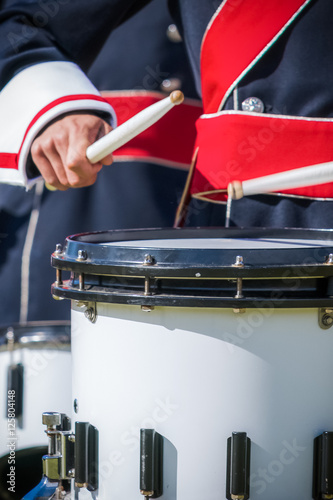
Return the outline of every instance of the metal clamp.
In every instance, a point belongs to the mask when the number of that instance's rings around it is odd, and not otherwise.
[[[71,424],[70,420],[66,415],[55,412],[43,413],[42,423],[47,426],[46,433],[49,439],[48,455],[43,456],[43,472],[45,476],[51,480],[56,480],[60,481],[65,480],[75,479],[75,486],[79,488],[85,487],[90,491],[95,491],[98,487],[98,432],[96,428],[87,422],[75,422],[75,434],[70,430]]]
[[[43,457],[43,472],[45,476],[52,480],[68,480],[74,477],[74,447],[75,437],[70,428],[70,420],[66,415],[55,412],[48,412],[43,413],[42,420],[43,424],[47,426],[46,433],[49,439],[48,450],[48,454]]]

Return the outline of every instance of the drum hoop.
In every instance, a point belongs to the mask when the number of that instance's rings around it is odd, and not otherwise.
[[[273,298],[274,307],[328,307],[332,305],[331,291],[327,292],[329,279],[333,276],[333,230],[276,229],[254,228],[188,228],[183,229],[167,229],[121,230],[78,234],[67,238],[64,251],[56,251],[52,256],[52,264],[58,271],[57,280],[52,287],[52,294],[57,297],[87,302],[102,302],[123,304],[180,306],[189,307],[255,307],[262,298],[261,293],[250,292],[248,296],[240,297],[238,293],[224,294],[226,282],[241,280],[256,289],[260,280],[271,279],[278,290],[283,290],[283,281],[296,278],[303,282],[307,280],[306,286],[301,287],[301,293],[292,295],[286,306],[286,299]],[[287,242],[287,238],[291,240],[308,240],[325,242],[315,246],[299,246],[295,248],[262,248],[257,249],[175,248],[148,247],[143,244],[145,240],[162,240],[222,238],[237,239],[280,239]],[[63,281],[62,271],[71,271],[71,279]],[[140,245],[133,246],[121,245],[129,241],[139,241]],[[220,280],[221,285],[218,293],[214,295],[216,284],[213,280]],[[200,292],[200,285],[209,289],[204,297]],[[170,294],[170,283],[172,279],[176,291]],[[238,266],[239,253],[242,253],[242,264]],[[160,283],[147,291],[153,281]],[[290,280],[285,290],[289,296]],[[121,279],[125,283],[122,290]],[[136,283],[141,279],[142,286]],[[111,242],[120,244],[106,245]],[[192,297],[191,290],[196,289]]]

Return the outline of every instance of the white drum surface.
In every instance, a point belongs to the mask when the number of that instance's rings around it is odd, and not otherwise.
[[[250,500],[312,500],[313,439],[324,431],[333,430],[333,366],[331,360],[333,341],[332,330],[319,329],[317,309],[275,309],[269,302],[256,309],[248,309],[244,314],[235,314],[231,309],[221,309],[157,307],[148,314],[136,306],[97,303],[97,320],[94,325],[86,319],[81,309],[72,303],[72,327],[73,397],[78,399],[78,413],[73,415],[73,420],[89,422],[99,430],[99,449],[100,487],[97,497],[101,500],[139,500],[140,428],[153,428],[164,437],[164,463],[163,500],[220,500],[225,498],[227,440],[233,431],[246,432],[251,441]],[[41,403],[39,395],[47,396],[47,391],[40,390],[35,400]]]
[[[260,249],[264,248],[268,250],[271,249],[280,249],[287,248],[292,249],[321,247],[327,245],[327,240],[313,240],[270,238],[224,238],[187,238],[176,241],[178,249],[186,248],[191,249],[219,249],[223,250],[230,249]],[[140,240],[118,241],[103,243],[107,246],[115,246],[139,248],[164,248],[175,249],[175,240],[173,239],[152,239],[150,240]]]
[[[7,351],[0,352],[0,378],[2,386],[0,402],[0,456],[9,454],[8,443],[12,438],[9,434],[6,411],[7,407],[7,374],[8,366],[13,363],[22,363],[24,367],[23,408],[23,429],[19,428],[16,421],[15,436],[16,450],[38,446],[47,446],[48,438],[44,432],[46,428],[42,423],[42,412],[55,411],[65,413],[70,416],[72,409],[71,386],[71,352],[59,349],[55,345],[51,348],[42,348],[38,349],[24,348],[14,350],[11,354]]]

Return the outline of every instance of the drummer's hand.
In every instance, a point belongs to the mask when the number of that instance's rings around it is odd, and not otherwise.
[[[43,177],[46,183],[60,190],[65,190],[71,187],[77,188],[92,185],[96,180],[98,172],[101,170],[103,165],[110,165],[112,162],[112,154],[108,155],[101,161],[92,165],[86,157],[86,150],[89,145],[112,130],[112,127],[99,117],[93,115],[80,113],[82,114],[70,114],[56,121],[49,126],[34,140],[31,150],[32,158],[39,171]]]

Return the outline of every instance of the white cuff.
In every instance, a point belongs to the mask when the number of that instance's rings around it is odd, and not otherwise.
[[[21,71],[6,85],[0,93],[0,182],[25,186],[29,188],[35,183],[37,179],[27,179],[26,164],[32,143],[39,131],[55,118],[65,113],[77,110],[88,110],[106,114],[110,117],[112,126],[116,127],[116,116],[111,106],[104,99],[77,65],[69,62],[48,62],[35,65]],[[8,168],[6,164],[7,160],[11,155],[13,160]]]

